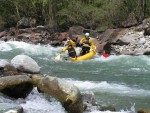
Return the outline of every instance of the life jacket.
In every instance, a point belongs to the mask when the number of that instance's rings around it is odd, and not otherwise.
[[[83,46],[87,46],[88,47],[92,45],[90,44],[89,40],[91,38],[87,39],[83,42]]]
[[[70,45],[68,47],[68,54],[75,53],[76,53],[74,48]]]

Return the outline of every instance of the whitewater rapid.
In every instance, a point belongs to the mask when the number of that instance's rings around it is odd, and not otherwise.
[[[124,73],[123,74],[127,72],[137,73],[137,74],[131,76],[133,77],[139,76],[138,73],[142,73],[144,73],[149,74],[150,72],[148,67],[144,67],[144,65],[150,66],[150,60],[148,56],[135,57],[124,55],[117,56],[113,55],[106,59],[97,54],[94,59],[84,62],[82,61],[76,64],[69,61],[66,61],[65,65],[64,63],[59,61],[55,61],[54,57],[56,56],[63,47],[59,47],[55,48],[50,45],[39,45],[41,44],[36,45],[28,44],[24,42],[10,41],[6,42],[0,41],[0,59],[5,59],[9,60],[11,59],[18,54],[23,54],[31,56],[32,58],[37,60],[44,72],[42,73],[46,75],[56,72],[54,75],[74,84],[76,86],[81,90],[81,92],[87,91],[91,91],[97,94],[101,93],[105,95],[105,94],[109,94],[109,93],[116,96],[124,96],[134,98],[146,98],[150,97],[150,92],[149,87],[144,89],[136,84],[134,85],[128,84],[125,82],[115,82],[104,80],[87,80],[86,76],[79,80],[78,78],[72,78],[72,77],[68,71],[68,76],[62,75],[62,71],[67,71],[67,67],[62,67],[65,66],[77,66],[77,68],[83,65],[89,64],[96,65],[98,64],[96,63],[101,63],[102,68],[96,67],[95,70],[91,70],[90,73],[92,73],[98,76],[99,73],[103,73],[105,75],[103,71],[107,73],[110,71],[106,68],[103,68],[103,65],[107,66],[111,63],[112,67],[117,65],[122,69],[127,69],[125,70],[120,70]],[[5,96],[0,96],[0,102],[18,103],[24,108],[25,112],[26,113],[66,113],[66,112],[59,102],[53,98],[48,98],[47,100],[47,95],[44,95],[37,92],[36,87],[29,96],[24,100],[23,99],[13,100],[3,97]],[[135,103],[131,103],[130,108],[126,109],[126,107],[123,109],[117,110],[119,111],[114,113],[132,113],[136,112],[134,107]],[[92,109],[92,113],[112,113],[114,112],[106,111],[97,111],[96,109]],[[117,78],[124,77],[121,72],[119,75],[114,72],[112,72],[113,76]],[[83,75],[87,73],[87,70],[81,69],[83,70],[78,70],[77,74],[82,73]],[[50,64],[54,65],[55,66],[56,65],[58,67],[51,67],[49,70]],[[131,75],[126,74],[126,77],[130,77]],[[71,71],[75,71],[77,69],[72,69]],[[79,51],[79,48],[76,48],[77,51]],[[112,69],[117,71],[117,68]],[[65,56],[68,54],[66,53],[63,55]],[[135,59],[135,62],[131,62],[131,60],[134,61]],[[127,68],[131,66],[131,68]],[[123,61],[125,62],[120,62]]]

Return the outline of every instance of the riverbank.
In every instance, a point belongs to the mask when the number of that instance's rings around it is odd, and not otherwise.
[[[80,26],[76,26],[70,27],[68,31],[64,32],[52,32],[54,31],[43,26],[37,26],[33,28],[27,28],[23,29],[11,28],[7,30],[0,32],[0,40],[9,41],[22,41],[28,43],[36,44],[51,45],[54,47],[63,46],[66,39],[66,34],[69,33],[72,39],[76,41],[77,47],[79,41],[83,36],[84,32],[90,32],[91,36],[93,39],[95,43],[97,48],[97,52],[100,53],[104,50],[109,54],[114,55],[150,55],[150,36],[144,32],[150,27],[145,27],[144,28],[145,24],[142,24],[137,26],[128,28],[108,29],[104,32],[103,33],[99,33],[95,31],[91,30],[88,30]]]

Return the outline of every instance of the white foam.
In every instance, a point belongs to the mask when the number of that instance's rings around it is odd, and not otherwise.
[[[94,91],[107,92],[113,93],[121,95],[132,96],[150,96],[150,91],[148,90],[140,89],[132,88],[124,84],[121,84],[109,83],[106,81],[97,82],[91,81],[82,81],[72,80],[68,80],[68,82],[70,82],[77,86],[79,89],[84,90],[90,90]]]
[[[49,101],[46,99],[45,98],[42,94],[38,93],[37,90],[34,89],[32,93],[27,97],[26,102],[27,103],[22,103],[21,105],[23,108],[25,112],[26,113],[57,113],[55,112],[60,113],[65,113],[65,111],[61,104],[59,104],[61,103],[55,100],[56,99],[51,99],[51,101]]]
[[[5,43],[0,43],[0,51],[8,51],[12,50],[11,46],[9,44]]]
[[[94,56],[94,58],[90,60],[87,61],[91,61],[89,62],[94,61],[105,62],[116,61],[120,59],[129,58],[131,57],[128,55],[118,55],[120,56],[114,55],[110,55],[110,56],[106,58],[101,55],[98,53]]]

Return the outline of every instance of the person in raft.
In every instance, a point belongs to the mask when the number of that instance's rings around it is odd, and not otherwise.
[[[71,37],[67,37],[67,41],[64,48],[62,49],[60,53],[62,53],[66,52],[67,49],[68,51],[68,53],[69,57],[76,58],[77,57],[76,52],[74,46],[75,48],[75,43],[69,38]]]
[[[88,53],[89,53],[90,49],[95,49],[96,46],[95,45],[93,41],[90,37],[90,34],[88,33],[83,34],[86,35],[80,40],[79,45],[81,45],[82,50],[80,52],[80,56],[84,55]]]

